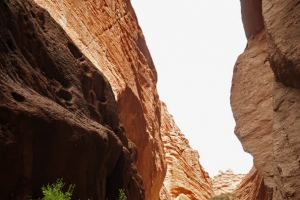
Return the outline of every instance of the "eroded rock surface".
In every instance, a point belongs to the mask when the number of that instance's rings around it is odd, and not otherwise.
[[[62,177],[66,183],[76,184],[73,195],[73,199],[116,199],[120,188],[124,188],[128,199],[144,199],[144,191],[142,179],[137,173],[134,160],[136,149],[135,145],[126,138],[124,130],[119,121],[117,106],[112,89],[106,78],[81,52],[55,21],[50,16],[46,11],[38,6],[32,0],[3,0],[0,5],[0,163],[0,172],[1,182],[0,193],[1,199],[37,199],[42,197],[41,187],[50,183],[54,183],[57,178]]]
[[[243,54],[239,56],[234,69],[231,92],[231,105],[234,117],[236,121],[235,133],[241,142],[245,151],[250,153],[254,158],[254,163],[257,169],[265,176],[265,180],[268,181],[268,177],[273,177],[272,152],[273,136],[272,132],[273,126],[273,100],[274,76],[267,59],[268,57],[268,48],[264,29],[260,34],[256,35],[248,40],[248,44]]]
[[[213,197],[212,182],[208,174],[199,163],[199,155],[197,151],[193,150],[190,146],[188,141],[177,126],[174,121],[173,117],[168,113],[166,105],[163,102],[161,108],[161,129],[162,137],[166,154],[167,166],[167,172],[166,177],[164,181],[164,186],[161,191],[160,196],[160,200],[180,199],[193,200],[191,199],[205,200],[209,199],[212,195]]]
[[[219,172],[220,173],[213,177],[212,181],[214,194],[217,195],[228,193],[233,193],[236,188],[240,183],[245,176],[245,174],[234,174],[234,172],[230,169],[229,169],[224,172],[223,171],[219,171]]]
[[[238,199],[245,200],[270,200],[269,195],[267,187],[265,186],[263,178],[258,171],[258,170],[253,167],[248,174],[244,177],[242,181],[235,190],[234,193]]]
[[[232,108],[236,122],[236,127],[235,132],[242,143],[245,150],[253,155],[254,159],[254,164],[259,174],[264,178],[264,183],[268,189],[269,198],[276,200],[289,199],[300,199],[300,164],[299,159],[300,141],[298,136],[300,124],[299,120],[299,111],[300,107],[299,100],[300,77],[299,68],[299,55],[300,48],[299,43],[300,35],[298,22],[300,13],[299,1],[293,0],[289,1],[279,0],[270,1],[262,0],[262,13],[265,27],[260,33],[256,32],[249,37],[247,47],[236,63],[232,82],[231,101]],[[253,12],[253,19],[257,19],[258,12]],[[256,187],[252,190],[258,191]],[[257,187],[264,188],[259,185]]]
[[[56,21],[60,24],[75,43],[97,68],[101,70],[108,79],[112,86],[117,101],[120,119],[125,129],[127,135],[136,145],[138,150],[137,165],[138,171],[144,180],[145,186],[146,199],[157,199],[161,187],[166,173],[166,165],[160,133],[160,103],[156,88],[157,74],[149,52],[146,45],[144,37],[138,23],[133,9],[129,0],[105,1],[84,1],[62,0],[35,0],[38,4],[47,9]]]
[[[267,31],[269,52],[270,63],[275,75],[277,81],[282,83],[288,86],[300,89],[300,46],[299,42],[300,38],[299,25],[300,27],[300,8],[298,0],[291,0],[287,1],[281,0],[277,0],[269,1],[265,0],[263,3],[263,14],[265,22],[265,26]]]

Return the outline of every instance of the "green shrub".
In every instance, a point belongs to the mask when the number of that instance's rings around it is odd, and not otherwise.
[[[238,200],[235,194],[231,193],[226,193],[224,194],[223,194],[211,197],[209,200]]]
[[[71,197],[75,186],[76,185],[72,184],[68,187],[68,190],[64,193],[62,190],[63,186],[64,188],[65,183],[63,183],[63,179],[61,178],[62,179],[57,179],[56,183],[54,183],[50,185],[48,184],[45,188],[43,185],[42,190],[44,196],[43,200],[71,200]]]
[[[117,200],[127,200],[127,195],[126,197],[125,190],[123,189],[119,189],[119,199]]]

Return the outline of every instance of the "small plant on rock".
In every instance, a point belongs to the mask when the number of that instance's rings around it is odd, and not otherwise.
[[[44,196],[43,200],[71,200],[71,198],[75,185],[76,184],[73,184],[69,185],[68,190],[65,192],[62,191],[63,186],[64,188],[65,183],[63,183],[63,179],[61,178],[59,179],[57,179],[56,183],[54,183],[50,185],[48,184],[45,188],[43,185],[42,190]]]
[[[126,197],[125,190],[123,189],[119,189],[119,199],[117,200],[127,200],[127,195]]]

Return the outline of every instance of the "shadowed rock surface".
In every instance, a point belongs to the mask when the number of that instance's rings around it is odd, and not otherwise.
[[[53,18],[63,27],[66,32],[87,57],[91,60],[96,67],[101,70],[111,83],[118,106],[120,120],[124,127],[128,138],[136,144],[139,155],[137,159],[137,168],[144,181],[146,199],[157,199],[161,187],[166,173],[166,165],[160,131],[160,101],[156,88],[157,76],[156,71],[142,32],[139,26],[133,9],[129,0],[105,1],[84,1],[62,0],[35,0],[36,2],[49,11]]]
[[[232,82],[231,99],[231,104],[236,123],[236,127],[235,132],[242,144],[245,150],[253,155],[255,167],[263,178],[269,197],[263,196],[274,200],[292,200],[300,199],[300,161],[299,157],[300,145],[299,132],[300,128],[299,116],[300,106],[299,95],[300,81],[299,64],[300,48],[299,44],[300,34],[299,19],[300,15],[299,8],[299,1],[293,0],[288,1],[280,0],[267,1],[262,0],[262,8],[256,8],[256,12],[252,12],[252,16],[248,13],[253,22],[247,23],[243,19],[246,34],[248,38],[248,45],[244,52],[238,59],[235,66]],[[259,19],[261,14],[265,27],[259,32],[250,32],[248,35],[249,24],[257,24],[255,19]],[[253,188],[254,191],[265,190],[260,184],[256,184],[258,188]],[[248,0],[249,5],[255,1]],[[258,199],[263,198],[258,196],[252,197]],[[266,192],[253,192],[263,194]]]
[[[278,0],[268,1],[264,0],[263,3],[263,14],[267,33],[269,52],[269,59],[271,67],[275,74],[276,82],[280,82],[286,85],[291,87],[300,89],[300,46],[299,42],[300,38],[300,33],[299,29],[300,23],[300,8],[298,0]]]
[[[268,190],[264,183],[263,178],[258,171],[258,170],[253,167],[248,174],[244,177],[242,181],[237,187],[234,192],[237,198],[243,200],[270,200]]]
[[[57,178],[62,177],[67,184],[72,183],[76,185],[73,195],[74,199],[116,199],[119,188],[124,188],[128,199],[144,199],[143,183],[135,168],[136,146],[126,138],[124,130],[119,121],[117,105],[110,85],[104,76],[81,52],[48,13],[30,0],[5,0],[0,3],[0,144],[0,175],[2,182],[0,189],[1,199],[36,199],[42,196],[40,186],[55,182]]]
[[[264,23],[262,13],[262,0],[240,0],[241,6],[241,11],[242,19],[246,37],[247,37],[248,40],[252,35],[260,32],[264,27]]]

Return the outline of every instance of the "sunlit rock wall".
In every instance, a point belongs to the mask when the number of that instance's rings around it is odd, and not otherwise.
[[[268,188],[269,197],[276,200],[289,199],[300,199],[300,162],[299,158],[300,144],[300,140],[298,136],[300,127],[299,116],[300,107],[299,100],[300,77],[299,68],[300,45],[299,47],[300,33],[300,28],[299,24],[300,10],[299,1],[295,0],[284,1],[284,0],[261,1],[262,7],[258,7],[256,1],[246,0],[241,0],[242,13],[245,31],[248,39],[248,44],[243,54],[239,56],[235,66],[232,82],[231,99],[231,104],[236,123],[236,127],[235,132],[242,144],[245,150],[253,155],[254,159],[254,164],[259,173],[264,178],[264,183]],[[252,27],[259,27],[263,22],[264,26],[263,30]],[[253,8],[255,12],[244,12]],[[248,16],[248,21],[245,21],[245,16]],[[246,4],[252,8],[245,8]],[[261,22],[257,22],[261,17]]]
[[[240,183],[245,176],[245,174],[236,174],[230,169],[229,169],[225,171],[219,171],[219,173],[215,176],[212,179],[213,190],[215,194],[215,195],[219,195],[229,193],[233,193],[236,188]]]
[[[190,147],[189,142],[181,132],[175,123],[173,117],[168,113],[166,105],[162,102],[161,111],[161,132],[165,150],[167,163],[167,172],[166,177],[164,181],[164,186],[161,191],[160,198],[161,200],[174,199],[183,199],[190,200],[195,199],[202,200],[206,200],[214,194],[212,188],[212,182],[208,174],[199,163],[199,156],[198,152]]]
[[[125,129],[127,136],[136,144],[138,151],[137,164],[138,172],[142,176],[145,185],[146,199],[153,199],[157,198],[165,176],[166,170],[166,165],[160,133],[160,103],[156,88],[157,74],[149,52],[146,45],[145,40],[136,18],[135,13],[129,0],[105,1],[83,1],[61,0],[35,0],[38,4],[47,9],[54,18],[64,29],[82,51],[93,63],[97,68],[101,70],[108,79],[112,86],[117,101],[120,119]]]

